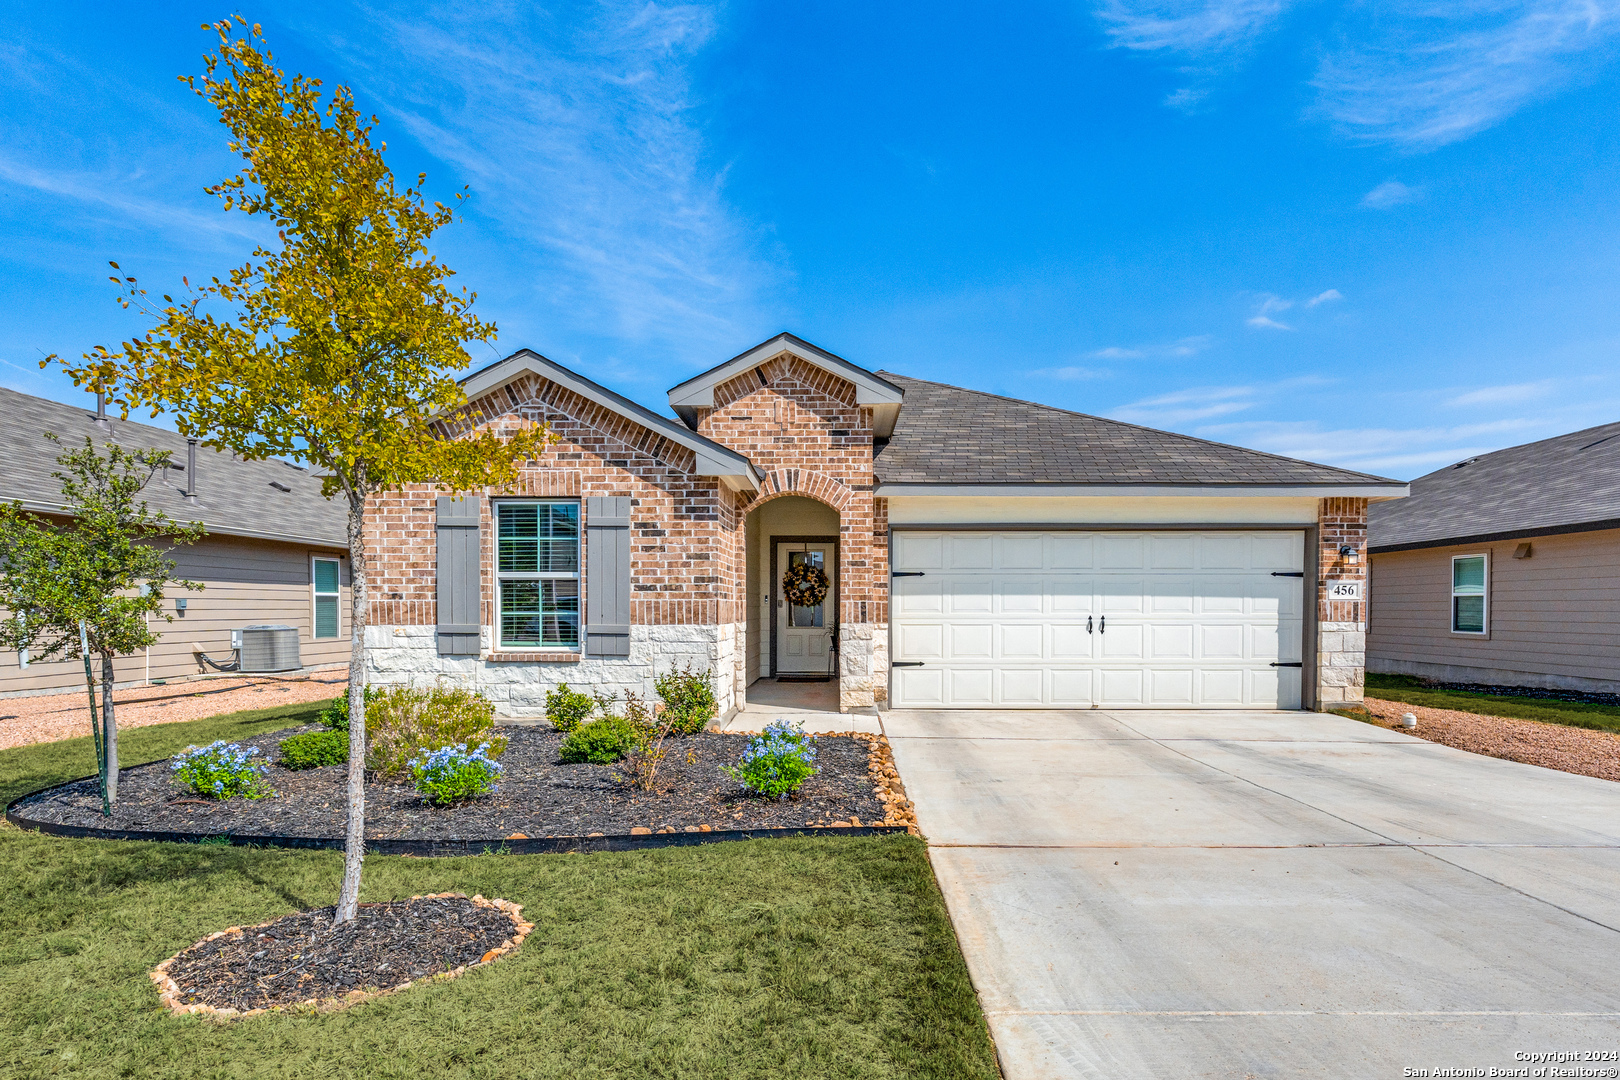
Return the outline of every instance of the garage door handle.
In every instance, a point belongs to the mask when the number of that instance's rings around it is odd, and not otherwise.
[[[1094,632],[1094,621],[1092,617],[1088,615],[1087,624],[1088,635]]]
[[[1106,617],[1104,614],[1099,621],[1099,633],[1106,633]]]
[[[1275,668],[1302,668],[1302,662],[1271,662],[1270,665]]]
[[[908,577],[916,577],[925,576],[925,572],[913,572],[891,571],[891,578]]]
[[[1304,578],[1304,572],[1279,572],[1273,571],[1270,576],[1279,577],[1287,577]]]
[[[918,661],[891,661],[891,667],[919,667],[924,666],[924,662]]]

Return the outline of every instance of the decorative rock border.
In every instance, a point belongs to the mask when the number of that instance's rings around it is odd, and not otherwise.
[[[869,750],[869,770],[874,782],[874,793],[885,807],[884,825],[904,827],[912,836],[920,836],[914,805],[907,796],[892,755],[892,751],[886,736],[865,736]]]
[[[502,899],[490,900],[476,894],[469,899],[463,893],[446,893],[413,896],[409,899],[468,899],[476,906],[500,910],[513,919],[514,935],[472,963],[417,980],[410,980],[392,987],[376,990],[354,990],[340,998],[314,998],[288,1005],[271,1006],[243,1011],[227,1007],[222,1008],[199,1003],[186,1004],[181,999],[185,994],[168,972],[172,964],[187,952],[205,943],[234,934],[242,934],[271,925],[285,916],[252,926],[234,926],[206,936],[159,964],[149,975],[158,991],[161,1004],[176,1015],[203,1015],[219,1019],[241,1019],[272,1012],[304,1011],[327,1012],[339,1010],[370,999],[407,990],[420,981],[441,981],[458,977],[470,968],[489,964],[518,948],[535,926],[521,918],[522,906]]]

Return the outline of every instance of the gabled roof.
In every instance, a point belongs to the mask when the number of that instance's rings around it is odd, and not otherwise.
[[[0,500],[22,502],[26,509],[47,513],[64,512],[56,458],[67,450],[81,448],[87,436],[100,446],[111,441],[132,452],[150,449],[171,451],[173,468],[153,478],[141,496],[150,506],[179,522],[202,521],[209,533],[346,548],[346,506],[321,496],[321,482],[311,471],[277,460],[241,461],[228,453],[197,447],[198,498],[185,498],[187,439],[173,431],[113,416],[101,422],[88,410],[0,388],[0,455],[6,463],[0,474]],[[43,437],[49,431],[63,440],[60,446]]]
[[[905,404],[891,439],[874,459],[881,495],[923,494],[930,488],[981,489],[983,494],[1065,494],[1134,493],[1145,488],[1216,488],[1212,493],[1307,494],[1399,498],[1406,485],[1383,477],[1322,465],[882,371],[881,377],[905,390]]]
[[[746,456],[698,434],[673,419],[662,416],[529,349],[523,349],[461,380],[468,399],[475,399],[500,388],[530,373],[555,383],[672,441],[693,451],[697,458],[695,475],[716,476],[736,490],[756,491],[760,475]]]
[[[871,408],[874,414],[874,433],[880,438],[889,436],[903,398],[902,388],[876,374],[788,333],[782,333],[670,389],[668,393],[671,407],[690,428],[697,428],[697,408],[713,408],[715,387],[787,353],[847,380],[856,387],[857,404]]]
[[[1396,504],[1377,507],[1370,516],[1370,548],[1376,552],[1512,539],[1554,533],[1620,528],[1620,421],[1493,452],[1446,467],[1411,481],[1411,497]]]

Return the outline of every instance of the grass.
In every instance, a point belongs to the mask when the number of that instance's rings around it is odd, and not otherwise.
[[[1544,698],[1493,695],[1434,688],[1411,676],[1367,673],[1365,691],[1370,697],[1428,707],[1461,711],[1493,716],[1519,718],[1620,733],[1620,706],[1603,705]]]
[[[594,855],[490,856],[457,859],[367,858],[363,899],[379,900],[437,891],[475,892],[520,902],[537,928],[518,952],[485,969],[326,1015],[268,1015],[226,1024],[160,1012],[147,970],[213,930],[331,903],[341,876],[340,853],[49,838],[0,825],[0,1062],[6,1077],[400,1077],[631,1077],[995,1078],[990,1040],[922,844],[908,836],[789,839]],[[133,730],[124,735],[128,761],[151,759],[190,744],[303,722],[316,705]],[[89,751],[49,743],[0,752],[4,798],[88,771]]]

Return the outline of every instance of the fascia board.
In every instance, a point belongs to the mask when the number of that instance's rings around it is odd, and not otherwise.
[[[908,496],[989,497],[1107,497],[1134,496],[1161,497],[1331,497],[1364,498],[1380,501],[1406,497],[1409,493],[1408,485],[1122,485],[1088,484],[972,484],[968,485],[879,483],[874,495],[885,498],[903,498]]]
[[[526,374],[533,374],[559,385],[605,408],[659,433],[694,452],[697,457],[696,475],[744,477],[750,491],[757,487],[755,470],[747,457],[695,434],[674,420],[659,416],[527,349],[462,380],[464,391],[471,400],[492,392]]]
[[[671,408],[713,408],[715,387],[783,353],[790,353],[805,361],[850,381],[857,389],[857,404],[865,406],[898,405],[903,401],[903,391],[849,362],[784,334],[770,340],[711,370],[678,385],[669,391]]]

